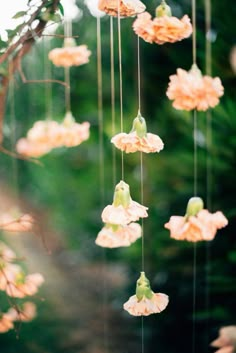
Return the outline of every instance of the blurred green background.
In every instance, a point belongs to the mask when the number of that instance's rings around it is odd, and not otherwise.
[[[96,18],[92,17],[83,1],[78,1],[81,17],[73,21],[73,34],[78,35],[77,44],[87,44],[92,53],[89,64],[70,68],[72,112],[78,122],[89,121],[91,125],[91,137],[76,148],[56,149],[40,159],[42,165],[12,158],[4,154],[0,154],[2,208],[19,200],[23,209],[34,212],[38,220],[38,238],[34,234],[2,237],[17,251],[26,258],[26,265],[30,271],[39,271],[45,276],[45,282],[35,300],[38,307],[38,317],[32,322],[21,326],[18,340],[14,331],[0,335],[0,344],[2,353],[75,353],[126,352],[141,351],[141,319],[129,316],[122,308],[123,304],[135,290],[135,285],[141,269],[141,239],[130,247],[110,250],[96,246],[94,240],[102,227],[101,214],[104,207],[112,202],[114,187],[113,179],[111,103],[110,80],[110,20],[107,15],[101,19],[104,126],[102,137],[104,146],[105,184],[104,201],[101,192],[97,95]],[[175,110],[165,94],[171,74],[179,67],[189,71],[192,61],[192,42],[191,37],[178,43],[161,45],[149,44],[140,39],[142,113],[146,120],[149,132],[156,133],[164,140],[165,148],[158,154],[144,155],[144,205],[149,206],[149,217],[144,220],[145,270],[154,291],[168,294],[170,298],[169,306],[160,314],[144,318],[144,335],[145,353],[188,353],[192,350],[193,330],[193,244],[170,239],[169,232],[163,227],[172,215],[184,215],[187,202],[193,195],[193,114]],[[236,15],[236,7],[230,2],[213,2],[212,7],[212,74],[221,78],[225,91],[219,105],[211,111],[212,119],[212,147],[207,151],[207,113],[198,113],[197,143],[198,147],[198,194],[206,202],[208,196],[211,201],[211,211],[221,210],[229,220],[229,225],[218,232],[212,243],[197,243],[195,345],[196,353],[213,351],[208,345],[216,337],[221,326],[235,324],[236,266],[235,217],[236,213],[235,198],[236,97],[235,92],[236,75],[230,64],[230,52],[235,43],[234,23]],[[65,113],[64,86],[52,83],[52,99],[48,98],[48,86],[44,84],[23,84],[17,75],[8,98],[4,126],[5,146],[14,150],[16,140],[25,135],[34,122],[46,118],[51,103],[51,118],[61,122]],[[124,116],[124,131],[129,132],[138,107],[137,76],[137,38],[132,29],[133,18],[121,19]],[[64,69],[53,67],[47,59],[48,48],[60,47],[64,44],[60,37],[44,37],[24,59],[23,70],[27,79],[42,79],[48,69],[54,79],[64,80]],[[140,154],[124,154],[125,180],[130,186],[132,198],[140,203]],[[205,22],[204,1],[197,1],[197,63],[205,74]],[[119,76],[117,30],[117,20],[114,19],[115,82],[116,100],[116,132],[120,132]],[[175,16],[180,17],[186,13],[191,17],[191,1],[169,1]],[[121,154],[116,151],[116,183],[121,180]],[[207,162],[212,165],[211,186],[207,191]],[[156,1],[149,1],[146,5],[149,12],[154,15]],[[1,307],[8,306],[1,292]],[[42,245],[43,236],[51,254]],[[63,34],[63,26],[59,26],[56,33]]]

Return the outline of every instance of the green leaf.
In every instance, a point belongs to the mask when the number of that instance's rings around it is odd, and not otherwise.
[[[8,45],[8,43],[0,39],[0,49],[6,48]]]
[[[59,3],[58,6],[60,12],[63,17],[64,15],[64,9],[61,3]]]
[[[27,13],[24,11],[20,11],[18,12],[11,18],[16,19],[22,17]]]

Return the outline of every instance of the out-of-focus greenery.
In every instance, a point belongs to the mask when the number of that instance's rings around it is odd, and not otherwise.
[[[165,95],[170,75],[175,73],[177,68],[190,69],[192,61],[192,42],[190,38],[177,43],[158,46],[140,40],[142,113],[147,122],[148,131],[159,134],[165,144],[164,150],[157,154],[144,155],[144,204],[149,207],[149,217],[144,220],[145,269],[154,291],[167,293],[170,297],[170,303],[164,312],[144,319],[145,344],[147,352],[186,353],[192,350],[193,270],[193,244],[172,240],[164,226],[171,215],[184,215],[188,199],[193,196],[193,114],[175,110]],[[88,120],[91,124],[91,135],[89,140],[75,148],[55,150],[41,159],[43,166],[20,160],[16,160],[19,191],[35,206],[47,214],[50,225],[61,237],[69,254],[78,253],[82,260],[90,263],[104,261],[104,250],[94,245],[94,241],[102,225],[100,215],[104,206],[112,202],[113,190],[112,146],[110,142],[112,135],[110,77],[110,23],[108,15],[101,19],[104,126],[103,136],[105,172],[105,196],[103,201],[99,176],[99,131],[97,105],[96,18],[92,17],[83,2],[79,0],[78,5],[82,10],[82,17],[73,23],[73,34],[78,35],[77,44],[87,44],[92,53],[89,65],[71,68],[71,95],[72,111],[78,122]],[[236,189],[235,176],[236,119],[235,86],[236,80],[229,61],[230,50],[234,44],[234,32],[235,6],[215,1],[212,10],[212,74],[221,78],[225,91],[219,105],[210,112],[212,119],[212,145],[209,153],[207,149],[207,113],[198,113],[198,194],[206,203],[209,196],[211,200],[211,211],[221,210],[229,220],[229,225],[218,233],[213,242],[196,244],[196,352],[209,352],[209,342],[214,339],[220,327],[235,323],[236,268],[235,225],[236,208],[234,198]],[[18,76],[14,84],[15,102],[15,129],[16,139],[23,137],[35,121],[45,119],[48,112],[48,104],[52,104],[52,118],[59,121],[65,116],[64,86],[52,83],[52,101],[46,97],[48,91],[43,84],[22,84]],[[122,66],[123,72],[124,130],[128,132],[137,113],[137,38],[132,29],[133,18],[122,19]],[[63,322],[59,320],[53,324],[50,318],[47,327],[41,325],[40,314],[37,320],[22,329],[22,340],[15,342],[12,333],[0,336],[0,344],[4,346],[4,353],[17,352],[64,352],[57,344],[63,331]],[[129,248],[105,251],[105,264],[115,263],[125,267],[130,280],[121,293],[112,293],[114,302],[119,304],[118,311],[122,312],[122,303],[134,294],[136,280],[141,269],[141,241],[139,240]],[[53,79],[64,80],[63,68],[52,67],[47,58],[48,47],[45,42],[50,42],[50,48],[61,47],[63,43],[62,38],[40,40],[24,60],[23,68],[27,79],[45,78],[45,71],[51,67]],[[130,185],[132,198],[140,203],[140,154],[124,154],[125,180]],[[200,0],[197,5],[197,59],[200,69],[205,73],[205,42],[204,3]],[[116,104],[116,132],[120,132],[119,78],[117,32],[117,20],[114,19]],[[12,169],[12,158],[1,155],[1,178],[11,184],[14,177],[8,177]],[[179,17],[185,13],[191,15],[190,1],[171,1],[174,15]],[[12,146],[11,131],[12,121],[10,100],[8,100],[5,125],[5,144]],[[127,319],[127,324],[140,341],[140,320],[132,317]],[[121,154],[116,151],[116,182],[121,179]],[[207,161],[212,165],[211,188],[207,190]],[[56,311],[52,304],[40,303],[42,313],[46,310]],[[148,11],[154,15],[156,1],[150,1],[147,5]],[[34,337],[40,348],[26,344],[29,336]],[[65,352],[78,352],[82,351],[79,344]],[[58,27],[57,33],[63,33],[63,28]],[[122,350],[126,350],[126,341]],[[40,341],[37,337],[40,330]]]

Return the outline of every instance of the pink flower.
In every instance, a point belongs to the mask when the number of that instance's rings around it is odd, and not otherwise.
[[[96,244],[102,247],[113,248],[121,247],[125,247],[129,246],[139,238],[141,237],[142,230],[140,225],[137,223],[131,223],[127,225],[107,225],[99,232],[97,237],[95,241]]]
[[[119,5],[117,0],[99,0],[98,5],[99,10],[104,12],[112,16],[118,16],[118,12],[120,12],[120,16],[123,17],[127,17],[134,16],[139,13],[145,11],[146,7],[141,1],[137,0],[119,0]]]
[[[34,220],[32,216],[28,214],[21,215],[21,216],[16,213],[16,215],[14,209],[13,212],[7,213],[0,215],[0,227],[3,231],[12,232],[26,232],[32,230],[34,222]]]
[[[151,133],[147,133],[146,121],[141,115],[139,111],[137,117],[133,121],[133,126],[131,132],[128,134],[124,133],[120,133],[114,136],[111,141],[117,148],[128,153],[133,153],[137,151],[148,153],[153,152],[158,152],[163,149],[164,145],[162,141],[159,136]]]
[[[170,75],[170,80],[166,94],[169,99],[173,101],[173,108],[180,110],[185,110],[189,111],[195,109],[199,111],[205,111],[209,108],[215,107],[219,102],[219,97],[223,96],[224,90],[221,81],[218,77],[214,78],[207,76],[202,76],[201,72],[196,65],[193,65],[190,71],[186,71],[182,69],[177,69],[177,75]]]
[[[63,133],[62,144],[67,147],[71,147],[76,146],[80,144],[84,141],[88,139],[90,134],[89,127],[90,129],[90,123],[88,122],[84,122],[80,124],[76,122],[71,112],[67,112],[64,119],[62,123]]]
[[[111,205],[106,206],[103,211],[101,216],[104,223],[123,225],[129,224],[131,222],[139,220],[139,218],[143,218],[148,217],[148,216],[147,212],[148,208],[132,200],[130,200],[130,204],[126,207],[125,207],[121,205],[117,206]]]
[[[150,287],[150,283],[146,276],[144,272],[141,272],[140,276],[136,283],[136,294],[130,297],[128,301],[124,303],[123,308],[130,314],[134,316],[142,316],[140,315],[147,316],[151,314],[159,313],[165,309],[169,302],[169,298],[166,294],[160,293],[154,293]]]
[[[59,66],[66,67],[75,66],[79,66],[85,64],[89,62],[89,58],[91,54],[91,53],[90,49],[89,51],[87,45],[74,46],[74,41],[72,41],[72,46],[65,44],[67,45],[63,48],[56,48],[50,51],[48,55],[48,58],[52,61],[54,65]]]
[[[11,321],[16,321],[27,322],[31,321],[35,318],[36,314],[36,306],[34,303],[30,302],[26,302],[22,305],[22,309],[17,309],[13,307],[8,310],[7,315],[13,320]]]
[[[136,295],[131,296],[128,301],[123,305],[124,309],[134,316],[147,316],[151,314],[159,313],[165,309],[168,304],[169,300],[168,296],[166,294],[160,293],[153,293],[153,295],[151,299],[149,299],[145,297],[139,301]]]
[[[136,20],[134,21],[133,26],[134,32],[140,37],[146,41],[150,43],[156,43],[160,45],[168,42],[173,43],[179,41],[188,37],[192,34],[192,26],[189,18],[186,14],[181,20],[173,16],[169,16],[165,15],[160,17],[155,17],[152,21],[151,15],[147,12],[138,15]]]
[[[26,157],[30,157],[37,158],[42,156],[50,152],[51,149],[52,148],[47,145],[45,145],[41,143],[35,143],[25,138],[22,138],[18,140],[16,146],[16,151],[21,155]]]
[[[225,227],[228,223],[228,221],[222,212],[218,211],[214,213],[210,213],[207,209],[201,209],[193,214],[187,212],[185,217],[179,216],[171,216],[169,222],[164,225],[165,228],[170,230],[170,234],[171,238],[178,240],[185,240],[193,242],[202,241],[208,241],[213,240],[215,236],[218,229]],[[197,199],[196,197],[191,199]]]
[[[211,343],[211,346],[214,347],[221,348],[214,353],[231,353],[235,352],[236,346],[236,326],[225,326],[227,327],[222,327],[219,331],[219,337]]]
[[[12,262],[16,257],[15,253],[6,245],[2,242],[0,242],[0,266],[5,263]]]
[[[14,327],[11,317],[7,314],[0,314],[0,333],[4,333],[7,332]]]

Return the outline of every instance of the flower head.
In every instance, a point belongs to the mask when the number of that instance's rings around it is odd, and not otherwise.
[[[173,43],[179,41],[188,37],[192,34],[192,26],[189,18],[186,14],[181,20],[171,15],[171,10],[164,0],[162,2],[156,9],[156,17],[152,20],[150,13],[146,12],[139,14],[133,24],[133,29],[136,34],[147,42],[152,43],[156,43],[160,45],[168,42]]]
[[[13,320],[11,321],[16,321],[27,322],[31,321],[35,318],[36,314],[36,306],[34,303],[30,302],[25,302],[24,304],[23,302],[22,308],[17,309],[13,307],[8,310],[7,315]]]
[[[174,101],[173,102],[172,106],[176,109],[189,111],[195,109],[199,111],[205,111],[209,108],[215,107],[219,102],[219,97],[223,96],[224,90],[221,81],[218,77],[214,78],[207,76],[203,76],[197,66],[194,64],[189,72],[182,69],[177,69],[177,75],[170,75],[170,80],[166,94],[169,99]]]
[[[228,221],[222,212],[218,211],[214,213],[210,213],[207,209],[203,209],[203,203],[201,199],[196,197],[190,199],[188,205],[185,217],[179,216],[171,216],[169,221],[164,225],[166,229],[169,229],[171,238],[178,240],[185,240],[193,242],[202,241],[208,241],[213,240],[215,236],[218,229],[225,227],[228,223]]]
[[[116,185],[113,200],[113,204],[105,207],[102,213],[102,219],[104,223],[112,224],[117,225],[125,225],[136,221],[140,218],[144,218],[148,216],[147,211],[148,208],[132,200],[130,194],[129,185],[123,181],[119,181],[121,182]]]
[[[236,326],[225,326],[227,327],[222,327],[219,331],[219,337],[211,343],[211,346],[214,347],[221,348],[214,353],[234,353],[236,349]]]
[[[141,237],[142,231],[141,226],[137,223],[131,223],[127,225],[118,225],[106,224],[98,234],[98,235],[95,241],[96,244],[102,247],[110,248],[125,247],[129,246],[139,238]]]
[[[0,215],[0,229],[7,232],[26,232],[32,230],[34,224],[34,220],[32,216],[29,214],[25,214],[21,215],[19,211],[14,209],[7,213],[4,213]]]
[[[121,17],[129,17],[134,16],[143,12],[146,8],[146,6],[139,0],[99,0],[98,5],[99,10],[103,11],[109,15],[112,16],[118,16],[119,12]]]
[[[133,153],[137,151],[144,152],[144,153],[159,152],[163,149],[164,145],[160,137],[151,133],[147,133],[146,123],[145,119],[141,115],[139,111],[137,117],[133,121],[133,126],[131,132],[127,134],[125,133],[120,133],[114,136],[111,141],[117,148],[128,153]]]
[[[130,297],[128,301],[123,305],[124,309],[134,316],[147,316],[155,313],[159,313],[165,309],[169,302],[169,298],[166,294],[160,293],[154,293],[151,289],[149,280],[146,277],[144,272],[140,272],[142,273],[137,281],[136,288],[136,294]]]
[[[7,332],[14,327],[12,318],[7,314],[0,314],[0,333],[4,333]]]
[[[88,48],[87,45],[83,45],[77,46],[73,38],[67,38],[64,42],[64,47],[62,48],[57,48],[53,49],[49,52],[48,57],[53,63],[54,65],[59,66],[66,67],[75,66],[79,66],[88,63],[91,52]]]
[[[63,145],[67,147],[73,147],[78,145],[89,138],[89,130],[90,126],[89,122],[84,122],[80,124],[76,122],[71,112],[67,112],[64,119],[62,123],[62,145]]]

